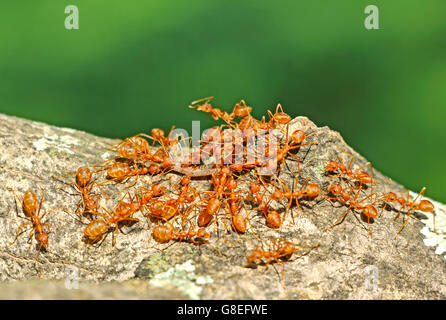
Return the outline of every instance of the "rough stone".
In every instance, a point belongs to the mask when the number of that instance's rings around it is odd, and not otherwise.
[[[176,243],[163,250],[166,245],[148,248],[154,244],[150,230],[152,224],[139,213],[135,216],[143,221],[123,227],[116,239],[116,245],[112,247],[113,229],[100,246],[89,246],[82,241],[83,230],[88,220],[66,213],[63,209],[73,212],[80,197],[72,188],[56,189],[74,181],[74,176],[54,178],[76,170],[80,166],[96,164],[114,156],[109,145],[118,141],[98,137],[76,130],[56,127],[0,114],[0,281],[0,299],[105,299],[109,298],[190,299],[446,299],[446,260],[424,243],[424,236],[420,231],[425,225],[419,220],[429,218],[421,214],[414,214],[396,240],[392,239],[407,215],[401,215],[394,224],[396,212],[385,208],[379,208],[382,214],[370,224],[371,236],[367,231],[367,222],[356,213],[349,212],[343,222],[328,231],[324,231],[347,209],[320,197],[315,201],[300,201],[301,215],[294,205],[279,233],[266,227],[262,216],[254,216],[251,222],[256,234],[237,235],[232,232],[225,232],[221,223],[216,231],[209,227],[212,237],[209,243],[199,246],[186,243]],[[340,156],[347,164],[350,158],[343,150],[354,155],[353,168],[367,167],[367,161],[347,145],[339,134],[326,127],[318,128],[306,117],[297,117],[290,123],[290,131],[298,128],[310,134],[309,141],[318,141],[318,145],[303,147],[298,154],[301,159],[299,185],[307,178],[325,188],[333,179],[324,175],[324,168],[328,161]],[[25,222],[21,207],[14,198],[11,187],[21,198],[26,190],[32,190],[39,198],[44,188],[45,194],[42,211],[50,211],[44,219],[51,227],[49,250],[40,252],[38,264],[35,259],[38,247],[35,240],[30,248],[27,231],[21,234],[13,245],[8,244],[13,240],[20,224]],[[280,237],[299,245],[313,245],[320,241],[321,246],[310,251],[297,251],[285,265],[283,280],[281,280],[282,264],[250,268],[246,266],[246,256],[261,243],[268,248],[268,237]],[[134,178],[124,184],[105,184],[104,191],[111,197],[101,199],[101,205],[110,209],[123,195],[124,187],[134,184]],[[373,191],[405,193],[405,189],[373,168],[376,181]],[[180,174],[171,173],[161,177],[143,176],[138,179],[136,186],[149,185],[160,180],[166,187],[179,182]],[[291,188],[298,163],[290,157],[279,175]],[[79,290],[68,290],[66,284],[73,269],[78,272]],[[376,272],[378,286],[371,291],[367,284]],[[437,215],[446,215],[445,205],[435,202]],[[207,188],[206,182],[196,178],[192,186]],[[275,207],[283,212],[286,202]]]

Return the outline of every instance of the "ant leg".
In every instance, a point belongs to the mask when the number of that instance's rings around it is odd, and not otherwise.
[[[395,234],[394,239],[395,241],[397,237],[404,227],[408,221],[410,217],[410,209],[407,214],[408,214],[408,215],[403,224],[397,233]]]
[[[341,151],[341,152],[346,154],[350,156],[351,158],[351,159],[348,166],[347,165],[347,170],[349,170],[351,166],[352,162],[353,164],[354,156],[352,154],[344,150]]]
[[[68,187],[72,186],[81,192],[79,189],[79,188],[76,183],[72,182],[74,183],[65,184],[65,186],[56,188],[56,190],[62,190]]]
[[[344,214],[339,217],[331,226],[325,229],[325,231],[327,231],[331,229],[336,225],[342,220],[345,218],[348,213],[352,208],[351,204],[347,210],[346,210]]]
[[[15,197],[15,198],[19,203],[20,204],[22,205],[22,209],[23,207],[23,201],[21,200],[20,199],[15,192],[14,189],[11,188],[10,190],[12,191]],[[25,218],[23,217],[21,217],[18,213],[17,202],[15,202],[16,206],[16,216],[21,218]]]
[[[296,247],[296,248],[295,252],[296,251],[303,249],[312,249],[316,248],[320,246],[320,242],[315,245],[313,246],[304,246]]]
[[[402,205],[401,206],[397,214],[394,219],[393,223],[395,223],[397,218],[398,218],[401,212],[401,210],[406,206]]]
[[[417,198],[421,196],[422,198],[426,189],[426,187],[423,187],[422,189],[416,197],[412,202],[414,203],[419,199]],[[408,196],[409,198],[409,190],[407,190]]]
[[[15,238],[13,242],[10,242],[10,245],[13,245],[17,239],[19,235],[19,232],[23,226],[29,225],[33,225],[33,223],[24,223],[20,225],[17,231]]]
[[[31,250],[32,246],[34,237],[33,238],[32,234],[37,228],[37,226],[35,226],[29,233],[29,239],[31,239],[30,248]]]
[[[316,141],[314,142],[308,142],[304,144],[300,144],[292,146],[289,150],[292,150],[300,148],[307,145],[318,145],[318,142]],[[291,154],[289,153],[288,153],[289,155]]]
[[[251,232],[254,232],[253,229],[250,219],[250,215],[253,210],[252,208],[248,213],[248,209],[247,211],[246,206],[244,202],[243,201],[243,206],[245,210],[246,214],[246,218],[251,229]]]
[[[102,194],[106,197],[105,198],[109,199],[109,195],[103,191],[99,183],[95,181],[91,184],[90,190],[89,188],[89,192],[90,192],[93,186],[97,186],[99,189],[101,193]]]

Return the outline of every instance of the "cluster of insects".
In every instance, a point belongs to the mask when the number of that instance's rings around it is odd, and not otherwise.
[[[424,187],[415,199],[398,195],[394,192],[380,193],[373,190],[376,183],[371,164],[352,170],[353,156],[348,164],[344,164],[340,157],[326,162],[323,173],[331,183],[323,187],[303,176],[301,168],[304,159],[299,155],[301,148],[318,148],[318,141],[310,141],[312,134],[298,129],[290,132],[291,117],[278,105],[274,113],[268,110],[267,118],[257,119],[252,116],[252,108],[242,100],[235,105],[230,114],[212,106],[211,101],[214,97],[193,101],[189,107],[209,114],[216,120],[224,121],[222,125],[213,127],[203,133],[201,140],[193,144],[191,139],[175,133],[175,125],[166,136],[163,130],[156,128],[149,134],[141,133],[125,139],[111,146],[116,156],[92,167],[82,167],[62,177],[75,176],[74,182],[67,183],[59,189],[71,187],[79,194],[76,208],[72,211],[64,210],[69,214],[85,217],[88,221],[83,231],[84,239],[89,244],[100,243],[108,232],[113,232],[113,246],[118,239],[120,228],[125,225],[143,222],[134,215],[139,212],[148,221],[151,243],[188,242],[198,245],[207,243],[211,237],[218,236],[217,224],[225,226],[223,235],[233,232],[237,234],[251,233],[261,240],[250,220],[257,216],[268,228],[279,231],[285,222],[293,223],[295,218],[291,211],[293,204],[301,215],[301,200],[316,203],[316,199],[325,200],[345,207],[344,213],[335,221],[327,226],[327,231],[342,222],[349,212],[357,212],[367,219],[367,231],[371,234],[369,226],[382,212],[382,208],[392,207],[397,212],[395,219],[403,212],[407,216],[394,238],[402,231],[412,213],[416,210],[436,215],[431,201],[423,200]],[[280,237],[272,240],[267,249],[261,244],[245,258],[249,266],[258,263],[266,265],[276,262],[285,263],[297,250],[317,248],[321,243],[302,247]],[[29,222],[21,224],[12,245],[16,240],[22,227],[29,225],[33,227],[29,234],[31,241],[34,234],[42,249],[48,248],[49,225],[41,221],[47,213],[40,214],[43,198],[43,192],[39,203],[33,191],[27,191],[22,200],[13,192],[20,203]],[[103,190],[104,185],[113,183],[119,186],[131,179],[135,182],[123,190],[123,194],[113,208],[106,208],[100,204],[101,197],[110,198]],[[179,179],[167,188],[158,182],[134,188],[140,176],[165,177],[169,172]],[[297,170],[291,173],[295,176],[290,186],[279,175],[284,168],[286,158],[297,162]],[[98,177],[104,177],[100,183]]]

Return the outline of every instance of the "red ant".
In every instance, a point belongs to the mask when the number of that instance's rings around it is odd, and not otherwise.
[[[311,181],[309,177],[302,185],[300,189],[297,191],[290,192],[287,187],[285,182],[281,180],[282,184],[286,191],[287,192],[283,192],[278,189],[277,188],[273,194],[274,197],[273,200],[279,201],[283,198],[289,199],[288,204],[284,214],[284,221],[286,215],[292,204],[294,198],[297,208],[301,213],[301,209],[299,203],[299,198],[306,198],[310,200],[317,198],[320,193],[320,187],[316,184],[307,182]],[[296,190],[299,176],[296,175],[295,182],[293,190]],[[294,215],[293,218],[294,223]]]
[[[140,220],[132,217],[132,213],[130,207],[121,204],[121,200],[119,205],[111,212],[102,207],[106,214],[102,214],[97,211],[92,213],[99,216],[104,219],[96,219],[90,222],[84,230],[84,234],[88,239],[92,243],[99,241],[102,237],[109,229],[113,225],[115,225],[116,237],[118,236],[119,232],[119,228],[118,223],[124,221],[136,221],[140,222]],[[115,238],[113,240],[113,246],[116,242]]]
[[[170,138],[170,137],[175,127],[173,125],[168,135],[166,137],[163,130],[158,128],[155,128],[151,130],[152,137],[148,136],[149,138],[153,139],[153,143],[158,142],[161,146],[166,147],[170,147],[177,144],[179,140],[173,139]]]
[[[79,167],[76,173],[76,182],[74,183],[67,184],[63,187],[57,189],[61,190],[69,186],[73,186],[82,196],[77,205],[76,212],[78,211],[82,201],[84,205],[83,212],[96,211],[98,208],[98,200],[99,194],[92,195],[90,194],[93,186],[97,186],[103,195],[102,190],[97,182],[91,182],[92,177],[93,173],[88,167]],[[63,176],[73,175],[71,173]]]
[[[183,211],[185,203],[191,203],[195,200],[197,195],[195,189],[190,188],[191,177],[187,175],[186,175],[184,176],[183,176],[180,182],[180,186],[174,186],[174,187],[179,193],[178,197],[167,202],[170,204],[173,204],[178,210]]]
[[[207,191],[207,193],[211,193],[212,195],[204,200],[208,200],[207,204],[205,209],[201,211],[198,217],[198,226],[203,227],[209,224],[212,219],[213,215],[220,209],[221,205],[220,198],[224,191],[225,186],[228,178],[231,174],[231,171],[229,167],[226,166],[219,169],[218,175],[212,175],[212,178],[214,189],[213,191]]]
[[[266,189],[262,195],[260,192],[261,188],[259,184],[255,182],[250,184],[250,192],[254,195],[253,200],[259,206],[255,210],[260,210],[265,217],[268,226],[274,229],[280,228],[282,222],[280,215],[276,210],[272,210],[268,207],[269,203],[273,200],[281,200],[281,193],[273,192],[269,200],[265,204],[264,197],[266,193]]]
[[[148,207],[149,215],[151,218],[162,220],[169,220],[175,216],[178,211],[176,207],[168,204],[166,201],[157,200],[149,205]]]
[[[345,151],[342,151],[352,157],[347,167],[342,162],[341,158],[337,157],[337,161],[330,161],[325,168],[325,173],[331,176],[338,176],[345,173],[349,180],[354,180],[358,181],[360,185],[364,185],[371,184],[371,193],[373,193],[373,185],[374,175],[373,168],[370,162],[369,162],[363,166],[356,170],[351,170],[350,168],[352,164],[354,159],[353,155]],[[372,175],[370,176],[367,172],[360,170],[368,165],[370,165]],[[339,173],[332,175],[329,174],[335,172],[339,171]]]
[[[259,246],[246,258],[249,266],[257,260],[261,260],[265,259],[267,261],[263,263],[266,267],[273,262],[281,263],[283,268],[282,269],[282,280],[284,275],[284,262],[290,258],[294,252],[303,249],[313,249],[320,246],[320,242],[313,246],[306,246],[296,247],[292,242],[281,239],[277,240],[278,239],[272,239],[272,250],[270,251],[264,250],[263,246]]]
[[[205,112],[210,114],[214,120],[223,119],[226,123],[230,124],[236,115],[232,114],[228,114],[227,112],[222,112],[219,108],[215,108],[208,102],[213,99],[215,98],[213,97],[207,97],[209,98],[198,99],[200,100],[193,101],[189,107],[190,108],[194,109],[195,108],[199,111]],[[199,104],[197,103],[204,101],[206,102],[203,104]]]
[[[246,102],[243,100],[239,101],[241,102],[235,104],[232,114],[235,116],[242,118],[247,116],[250,115],[251,111],[252,111],[252,107],[246,105]]]
[[[280,171],[283,166],[285,161],[285,157],[288,155],[296,159],[299,165],[300,158],[291,152],[292,150],[300,148],[304,146],[309,145],[318,144],[318,142],[312,142],[302,143],[308,136],[304,131],[298,129],[294,131],[290,136],[288,133],[288,124],[287,129],[285,143],[282,149],[277,150],[274,154],[268,155],[269,159],[267,166],[270,168],[274,166],[277,163],[282,163],[276,171]],[[298,167],[298,171],[300,170]]]
[[[281,124],[283,125],[287,124],[291,121],[291,117],[287,114],[283,112],[282,106],[279,103],[276,108],[276,110],[274,114],[269,110],[267,111],[268,117],[269,115],[270,120],[269,122],[265,122],[264,118],[260,121],[253,125],[253,129],[256,130],[268,130],[276,128],[277,124]]]
[[[361,186],[353,198],[351,198],[351,193],[346,193],[348,192],[343,191],[342,186],[339,190],[340,185],[336,185],[335,188],[331,189],[330,192],[339,192],[342,198],[332,198],[339,201],[343,204],[347,204],[348,201],[348,207],[344,214],[339,217],[330,227],[326,228],[326,232],[332,228],[337,225],[339,221],[343,220],[350,210],[360,210],[363,216],[367,218],[367,224],[368,222],[367,230],[370,235],[371,233],[369,229],[370,219],[374,219],[374,218],[378,217],[378,212],[376,208],[371,204],[361,205],[362,202],[375,195],[375,193],[371,194],[364,198],[359,201],[357,201],[358,196],[361,191]]]
[[[398,235],[402,230],[410,218],[410,214],[412,210],[419,210],[425,213],[431,212],[433,213],[433,217],[434,233],[435,231],[435,208],[433,204],[428,200],[421,200],[417,203],[418,198],[423,196],[426,189],[424,186],[419,193],[412,202],[410,199],[409,194],[409,189],[407,192],[407,199],[401,197],[397,197],[396,193],[390,192],[383,195],[385,205],[389,202],[397,202],[401,205],[400,209],[398,213],[394,219],[394,222],[398,218],[402,209],[405,208],[407,209],[407,215],[408,215],[403,224],[393,239],[396,239]]]
[[[226,183],[226,188],[230,191],[224,194],[228,195],[227,204],[227,209],[230,214],[232,226],[237,233],[245,233],[247,229],[247,220],[250,225],[249,217],[249,213],[247,213],[245,218],[240,212],[242,207],[244,208],[245,212],[247,212],[246,208],[239,195],[235,190],[237,187],[237,182],[231,176]],[[226,218],[225,220],[225,228],[226,226]]]
[[[179,241],[187,241],[196,244],[201,244],[206,240],[204,239],[210,238],[210,235],[205,229],[201,228],[192,231],[193,225],[192,223],[187,231],[184,230],[184,225],[182,225],[182,231],[178,231],[169,221],[165,220],[169,225],[158,225],[153,228],[152,232],[152,236],[156,242],[160,243],[164,243],[168,242],[172,240]]]
[[[138,176],[134,184],[136,184],[139,175],[144,175],[149,174],[150,168],[145,166],[132,168],[129,163],[123,162],[115,162],[108,168],[107,173],[108,178],[112,181],[121,182],[133,176]],[[106,181],[101,184],[108,183]]]
[[[42,189],[42,195],[39,203],[34,193],[29,190],[25,192],[23,200],[19,198],[13,189],[12,190],[15,197],[22,205],[23,210],[27,218],[32,221],[28,223],[22,223],[19,227],[17,231],[16,235],[13,241],[9,245],[13,245],[16,241],[19,235],[21,228],[28,225],[32,225],[33,227],[29,234],[29,240],[31,240],[30,247],[31,248],[33,241],[32,233],[35,231],[35,238],[40,244],[36,257],[36,261],[38,261],[38,256],[42,247],[45,251],[48,248],[49,244],[48,234],[51,233],[50,226],[46,223],[41,223],[42,220],[48,212],[43,213],[40,217],[40,213],[45,191]],[[44,231],[44,225],[48,228],[49,232],[48,233]]]

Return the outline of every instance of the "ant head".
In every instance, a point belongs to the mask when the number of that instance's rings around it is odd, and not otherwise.
[[[221,173],[224,175],[228,176],[231,172],[230,168],[228,167],[224,167],[221,169]]]
[[[185,196],[185,198],[187,202],[191,202],[195,200],[196,197],[194,192],[193,191],[189,191]]]
[[[234,114],[238,117],[243,117],[247,116],[251,113],[252,109],[251,107],[247,106],[244,100],[242,100],[234,106]]]
[[[150,164],[150,166],[148,168],[148,172],[152,175],[154,175],[160,172],[160,170],[161,170],[159,166],[155,164]]]
[[[336,184],[334,185],[330,187],[329,187],[328,191],[335,195],[337,195],[341,194],[342,190],[343,190],[341,186],[338,184]]]
[[[180,182],[182,186],[185,186],[189,184],[191,180],[191,177],[190,176],[186,176],[186,175],[182,177],[181,182]]]
[[[227,182],[226,185],[226,187],[230,190],[235,190],[237,187],[237,183],[233,177],[230,177]]]
[[[283,193],[279,190],[277,189],[272,193],[271,198],[272,199],[276,201],[280,201],[283,197]]]
[[[395,193],[391,192],[387,193],[385,196],[385,200],[388,202],[393,202],[397,201],[397,195]]]
[[[85,205],[88,210],[93,210],[94,212],[97,208],[97,204],[96,201],[90,198],[85,201]]]
[[[78,168],[76,176],[76,180],[77,184],[81,187],[85,187],[90,181],[92,177],[92,173],[90,169],[88,167],[84,167],[84,166]]]
[[[213,108],[212,107],[210,103],[206,102],[203,104],[198,106],[197,109],[199,111],[207,112],[207,113],[211,112]]]
[[[129,207],[130,207],[130,211],[132,212],[136,212],[140,210],[141,210],[141,204],[138,202],[132,202]]]
[[[48,235],[47,233],[41,233],[36,235],[36,239],[40,242],[41,246],[45,249],[47,249],[49,244]]]
[[[339,167],[338,163],[337,162],[332,160],[332,161],[329,162],[325,168],[325,172],[332,172],[336,171]]]
[[[197,237],[201,239],[210,238],[210,234],[204,229],[203,228],[199,228],[197,232]]]
[[[277,110],[276,109],[276,113],[273,117],[276,122],[280,124],[286,124],[290,122],[291,121],[291,117],[287,114],[283,112],[277,112]]]
[[[155,129],[152,129],[151,133],[153,137],[153,138],[158,139],[162,138],[163,136],[164,138],[165,132],[161,129],[157,128],[153,128]]]

